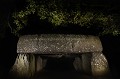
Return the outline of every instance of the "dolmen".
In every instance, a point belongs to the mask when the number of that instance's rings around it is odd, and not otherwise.
[[[20,37],[17,44],[17,51],[18,55],[16,59],[15,63],[12,68],[11,71],[15,73],[16,75],[21,76],[33,76],[35,73],[40,71],[43,70],[46,65],[48,58],[46,57],[55,57],[60,58],[64,56],[65,57],[74,57],[74,60],[73,65],[76,71],[83,71],[83,72],[91,74],[95,76],[104,75],[108,73],[109,72],[109,68],[107,60],[103,53],[102,54],[103,48],[101,42],[98,36],[86,35],[75,35],[69,34],[71,35],[61,34],[42,34],[40,35],[25,35]]]

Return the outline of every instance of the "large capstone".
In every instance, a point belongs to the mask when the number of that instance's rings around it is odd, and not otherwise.
[[[102,51],[102,47],[99,37],[95,36],[93,36],[87,35],[89,36],[81,35],[65,35],[51,34],[53,35],[47,34],[43,34],[41,35],[27,35],[21,36],[18,42],[17,47],[17,53],[32,53],[47,54],[55,54],[59,53],[57,54],[63,53],[61,54],[72,53],[80,53],[91,52],[95,52]]]
[[[20,37],[17,45],[17,53],[34,53],[38,51],[38,35],[27,35],[29,36],[24,36]]]

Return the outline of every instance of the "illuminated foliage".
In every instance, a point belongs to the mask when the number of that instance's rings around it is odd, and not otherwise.
[[[64,25],[71,24],[76,24],[80,26],[80,27],[84,27],[89,28],[93,27],[93,25],[97,24],[96,26],[97,28],[101,28],[104,30],[99,34],[103,35],[108,34],[116,35],[120,34],[120,30],[119,26],[116,26],[114,22],[114,19],[112,15],[105,15],[102,13],[96,13],[88,11],[86,12],[82,12],[79,10],[72,10],[68,12],[66,8],[64,11],[62,3],[59,5],[55,4],[58,2],[54,0],[52,0],[49,2],[42,0],[40,2],[32,0],[27,0],[28,4],[25,9],[18,12],[14,12],[13,15],[14,22],[16,26],[17,27],[12,29],[14,29],[13,32],[15,34],[19,34],[19,31],[23,28],[25,27],[23,26],[27,26],[28,16],[34,14],[36,14],[40,19],[41,20],[48,20],[51,24],[52,22],[53,26],[59,26],[59,27],[63,25],[64,23]]]
[[[60,25],[65,22],[65,15],[61,12],[53,11],[55,12],[50,12],[50,16],[49,21],[55,25],[55,26]]]

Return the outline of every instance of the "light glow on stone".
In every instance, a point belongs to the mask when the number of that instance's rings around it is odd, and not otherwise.
[[[99,75],[103,75],[108,73],[109,71],[108,63],[105,57],[102,53],[92,53],[92,57],[91,61],[92,71],[93,75],[97,75],[95,76]]]

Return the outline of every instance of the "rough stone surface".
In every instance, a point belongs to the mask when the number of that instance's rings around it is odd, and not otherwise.
[[[92,53],[86,53],[81,55],[82,57],[82,67],[84,72],[88,74],[91,74],[91,61]]]
[[[103,52],[99,53],[101,52],[97,53],[92,53],[91,66],[93,75],[97,75],[95,76],[100,75],[107,74],[109,71],[108,63],[106,58],[105,57],[102,53]]]
[[[29,72],[29,59],[28,61],[29,55],[25,54],[18,54],[17,58],[16,59],[15,63],[12,69],[11,68],[11,72],[17,73],[17,76],[26,76],[30,74],[28,74]]]
[[[38,72],[42,70],[43,68],[43,63],[41,62],[43,62],[41,57],[39,56],[37,56],[36,59],[36,72]]]
[[[83,71],[82,68],[82,61],[80,57],[75,57],[75,59],[73,63],[73,65],[76,71]]]
[[[34,53],[38,51],[38,44],[37,46],[38,42],[38,36],[36,35],[31,35],[33,36],[29,35],[24,35],[26,36],[21,36],[18,42],[17,47],[17,52],[20,53]]]
[[[11,72],[14,76],[15,74],[15,77],[21,77],[19,78],[26,77],[27,78],[33,76],[35,72],[35,56],[31,54],[32,55],[28,54],[18,54],[18,55],[14,64],[10,71],[10,74]]]
[[[17,46],[17,53],[31,53],[46,54],[62,54],[77,53],[95,52],[102,51],[102,47],[99,37],[95,36],[93,36],[87,35],[89,36],[81,35],[71,35],[55,34],[42,34],[40,35],[29,35],[21,36],[19,39]]]

